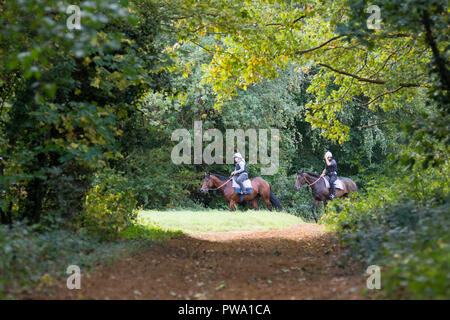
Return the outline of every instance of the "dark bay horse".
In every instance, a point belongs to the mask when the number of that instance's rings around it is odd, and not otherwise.
[[[319,203],[323,201],[325,208],[330,195],[330,190],[327,188],[324,180],[325,178],[320,178],[320,176],[316,174],[302,171],[298,170],[294,190],[298,190],[304,185],[306,184],[311,187],[314,200],[314,205],[313,203],[312,209],[313,217],[317,223],[318,220],[315,214],[315,210]],[[343,177],[338,177],[342,181],[344,185],[344,189],[335,189],[336,192],[335,195],[336,198],[342,197],[346,197],[352,192],[358,191],[358,188],[355,182],[349,178]]]
[[[251,201],[254,209],[258,211],[258,197],[260,196],[263,200],[268,210],[272,210],[272,205],[278,210],[282,209],[281,203],[272,191],[269,183],[260,177],[250,178],[252,186],[252,194],[244,194],[243,202]],[[223,194],[225,199],[229,204],[230,211],[234,211],[236,203],[239,203],[240,198],[240,194],[235,194],[231,179],[215,174],[211,174],[207,173],[204,178],[203,184],[200,190],[203,194],[204,193],[210,190],[220,190]]]

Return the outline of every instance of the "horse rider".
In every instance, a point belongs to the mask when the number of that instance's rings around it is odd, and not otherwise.
[[[234,155],[234,159],[236,163],[236,165],[235,169],[231,174],[231,176],[236,176],[235,179],[236,183],[239,185],[241,190],[240,194],[244,194],[245,189],[243,183],[244,181],[248,179],[248,174],[245,161],[240,153],[235,153]]]
[[[337,163],[333,157],[332,158],[332,153],[329,151],[327,151],[324,156],[326,164],[325,168],[320,176],[323,177],[327,174],[329,176],[329,180],[331,192],[330,199],[333,199],[335,196],[335,186],[334,184],[337,179]]]

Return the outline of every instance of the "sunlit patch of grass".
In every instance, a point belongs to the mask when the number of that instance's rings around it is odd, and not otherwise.
[[[180,231],[190,234],[221,231],[258,230],[263,230],[280,229],[305,222],[301,218],[287,213],[263,210],[259,211],[247,210],[249,211],[237,211],[233,212],[221,210],[207,210],[203,211],[183,210],[164,211],[148,210],[144,210],[139,213],[139,219],[143,225],[156,225],[164,230]]]

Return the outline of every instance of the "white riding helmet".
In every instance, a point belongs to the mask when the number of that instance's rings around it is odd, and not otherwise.
[[[235,153],[234,155],[235,159],[236,157],[242,159],[243,159],[242,155],[238,152],[239,153]]]
[[[328,150],[325,154],[325,158],[330,158],[331,157],[332,159],[332,153],[329,151]]]

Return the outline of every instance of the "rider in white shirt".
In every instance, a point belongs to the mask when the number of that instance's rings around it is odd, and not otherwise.
[[[241,190],[241,194],[245,194],[245,189],[243,183],[244,181],[248,179],[248,174],[245,161],[240,153],[236,153],[235,155],[234,153],[234,159],[236,163],[236,165],[235,169],[231,174],[231,176],[236,176],[235,180],[238,185],[240,186]]]

